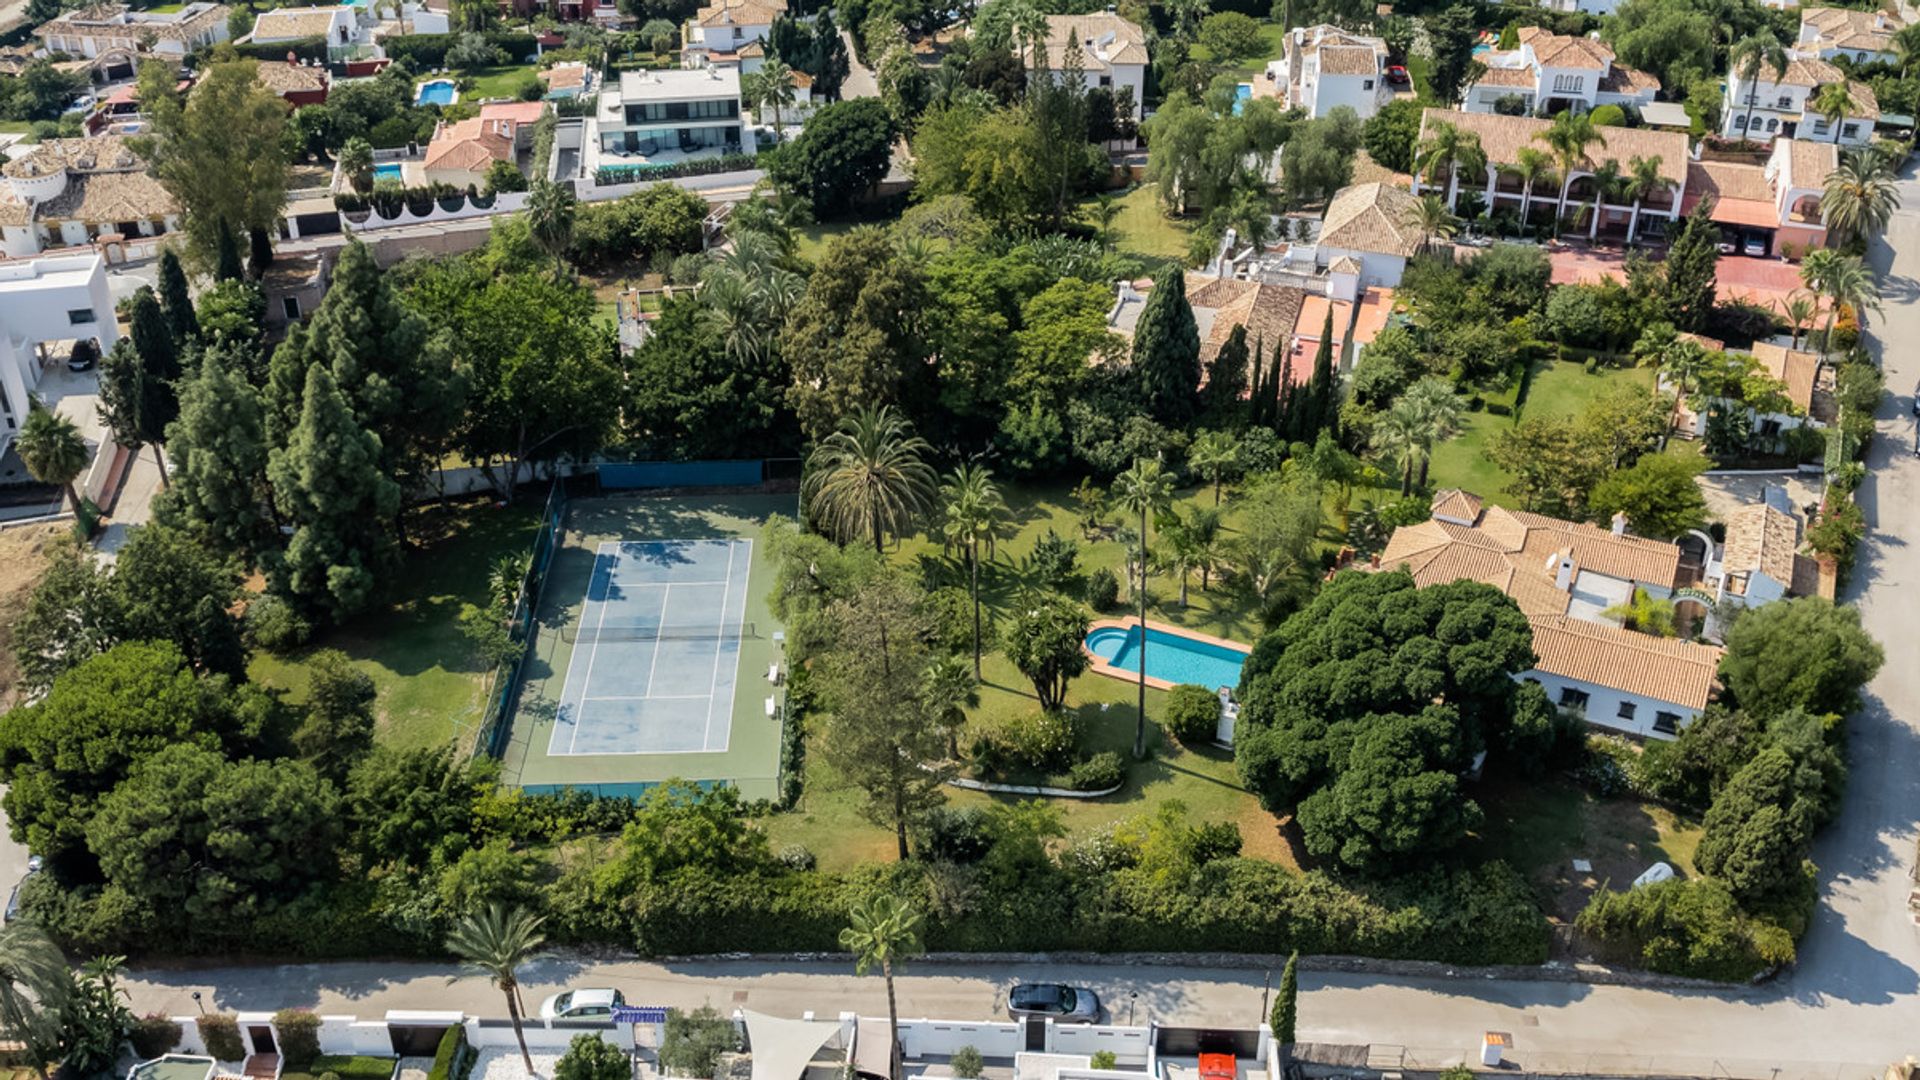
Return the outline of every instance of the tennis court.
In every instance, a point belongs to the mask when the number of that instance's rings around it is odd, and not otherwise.
[[[503,780],[537,794],[570,788],[633,797],[669,779],[735,786],[747,799],[773,798],[779,771],[784,665],[778,624],[768,607],[773,576],[765,528],[772,515],[793,513],[791,495],[582,496],[569,501],[536,616],[537,630],[513,723],[502,752]]]
[[[588,754],[641,754],[721,752],[728,748],[741,645],[753,541],[743,538],[600,543],[581,612],[568,637],[574,646],[548,747],[549,756]]]

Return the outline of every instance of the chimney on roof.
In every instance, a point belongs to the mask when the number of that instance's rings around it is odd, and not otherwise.
[[[1556,553],[1553,557],[1555,568],[1555,588],[1563,592],[1570,591],[1574,570],[1574,562],[1569,551],[1563,551]]]
[[[1611,533],[1616,537],[1624,535],[1628,524],[1628,518],[1624,511],[1616,511],[1611,520]]]

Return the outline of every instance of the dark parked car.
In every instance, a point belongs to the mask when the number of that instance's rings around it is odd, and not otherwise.
[[[1099,1016],[1100,1004],[1097,995],[1091,990],[1056,984],[1019,984],[1010,989],[1007,1005],[1009,1015],[1015,1019],[1046,1018],[1075,1023],[1094,1023]]]
[[[87,371],[93,368],[100,358],[99,348],[92,339],[84,338],[77,341],[71,349],[67,363],[69,370],[77,373]]]

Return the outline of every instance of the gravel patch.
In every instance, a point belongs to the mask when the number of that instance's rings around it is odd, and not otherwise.
[[[514,1047],[501,1048],[490,1048],[481,1050],[473,1072],[474,1080],[547,1080],[554,1075],[554,1069],[561,1055],[536,1053],[531,1055],[534,1072],[530,1078],[518,1049]]]

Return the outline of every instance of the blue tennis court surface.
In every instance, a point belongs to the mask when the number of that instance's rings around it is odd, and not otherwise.
[[[574,644],[548,749],[549,755],[649,754],[724,751],[728,748],[747,593],[752,540],[609,542],[599,546],[579,623],[569,629]]]

